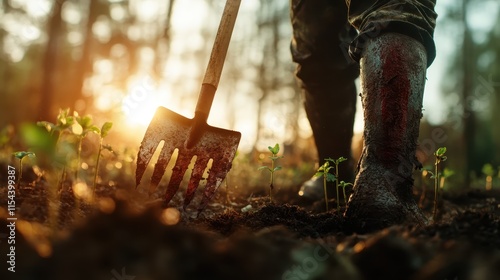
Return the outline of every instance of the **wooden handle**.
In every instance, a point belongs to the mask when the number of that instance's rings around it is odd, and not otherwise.
[[[227,0],[214,43],[203,81],[202,87],[196,108],[195,115],[203,115],[199,117],[207,119],[219,82],[229,44],[239,8],[241,0]]]
[[[224,62],[235,23],[241,0],[227,0],[217,33],[213,47],[203,81],[203,84],[209,84],[217,88],[223,67]]]

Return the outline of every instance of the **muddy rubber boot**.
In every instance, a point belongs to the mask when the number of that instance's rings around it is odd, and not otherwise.
[[[420,166],[415,155],[419,130],[419,125],[422,114],[422,104],[427,62],[427,56],[424,46],[414,39],[397,33],[386,33],[367,41],[360,60],[361,74],[362,103],[364,114],[364,148],[358,167],[359,169],[345,215],[351,225],[357,230],[372,230],[407,222],[423,225],[427,220],[417,205],[412,193],[413,183],[412,173],[416,166]]]

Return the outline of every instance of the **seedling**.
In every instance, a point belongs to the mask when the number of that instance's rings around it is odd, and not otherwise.
[[[334,174],[330,173],[330,170],[335,166],[331,166],[329,160],[326,160],[324,164],[318,168],[318,169],[315,175],[317,177],[323,177],[323,182],[325,201],[325,205],[327,213],[329,211],[328,204],[327,186],[327,182],[333,182],[337,180],[336,176]],[[338,198],[338,192],[337,194],[337,200]],[[337,206],[338,204],[338,199],[337,201]]]
[[[440,181],[439,164],[447,160],[447,158],[444,154],[446,153],[446,147],[440,147],[434,153],[435,158],[436,156],[435,163],[435,169],[434,173],[429,170],[427,172],[432,175],[431,176],[434,180],[434,188],[435,194],[434,199],[433,216],[433,220],[436,221],[439,196],[440,189],[439,186]]]
[[[45,128],[49,132],[52,137],[56,131],[57,133],[56,140],[54,146],[55,155],[57,154],[57,150],[59,142],[63,133],[72,127],[74,123],[74,117],[69,115],[69,108],[64,109],[60,109],[57,118],[56,124],[50,122],[44,121],[37,122],[37,125]],[[66,160],[63,160],[63,165],[60,178],[57,184],[58,188],[64,180],[66,173]]]
[[[274,187],[274,173],[277,171],[281,170],[283,168],[280,166],[275,166],[277,160],[281,158],[283,158],[283,156],[277,156],[277,153],[278,155],[280,149],[279,144],[276,143],[274,147],[269,146],[268,149],[271,153],[271,156],[268,157],[271,159],[271,167],[266,166],[262,166],[258,168],[258,170],[262,170],[264,169],[269,171],[271,175],[270,178],[270,184],[269,189],[270,187],[269,194],[270,202],[272,202],[272,191]]]
[[[482,168],[482,172],[485,176],[486,174],[485,189],[488,191],[492,189],[492,181],[494,174],[495,176],[495,171],[492,165],[490,164],[485,164]]]
[[[92,119],[90,115],[83,116],[79,116],[75,110],[74,115],[74,121],[71,127],[71,131],[77,138],[77,150],[76,165],[74,177],[75,181],[79,180],[78,179],[78,174],[80,166],[81,156],[81,151],[82,147],[81,147],[83,139],[89,132],[93,132],[99,135],[100,131],[99,128],[92,124]]]
[[[43,127],[52,135],[56,132],[57,132],[57,136],[55,144],[57,147],[60,137],[65,130],[73,126],[74,120],[73,116],[69,116],[69,108],[66,109],[60,109],[57,117],[57,121],[56,124],[50,122],[44,121],[37,122],[37,125]]]
[[[330,158],[325,159],[325,163],[317,170],[315,176],[320,177],[318,176],[323,176],[323,180],[325,197],[326,210],[328,211],[327,188],[327,182],[335,182],[336,186],[337,211],[340,211],[339,194],[339,188],[340,184],[338,180],[339,177],[338,166],[341,162],[348,160],[343,157],[339,157],[338,159],[334,159]],[[333,168],[332,163],[335,167],[335,174],[331,174],[330,171]],[[344,198],[346,202],[345,195],[345,187],[350,183],[344,183]]]
[[[351,186],[354,184],[343,181],[340,181],[339,186],[342,187],[343,191],[344,201],[345,205],[347,205],[347,201],[346,190],[345,190],[347,186]]]
[[[19,177],[18,175],[16,186],[17,184],[16,190],[18,190],[20,186],[20,182],[22,177],[23,167],[23,162],[24,158],[28,156],[28,157],[32,158],[35,157],[35,153],[31,152],[23,151],[19,151],[12,154],[19,159]]]
[[[99,167],[99,163],[101,155],[102,150],[105,149],[111,151],[112,151],[112,148],[108,145],[103,145],[103,139],[107,136],[109,132],[112,127],[113,123],[109,122],[105,122],[101,128],[101,129],[97,131],[97,135],[98,134],[100,138],[98,154],[97,155],[95,171],[93,183],[93,197],[95,194],[96,184],[98,173]]]

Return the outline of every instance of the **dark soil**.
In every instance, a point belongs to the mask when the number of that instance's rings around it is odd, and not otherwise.
[[[445,195],[440,210],[440,221],[423,227],[403,225],[372,232],[361,232],[351,227],[335,209],[327,213],[320,213],[316,210],[325,203],[310,204],[295,200],[295,190],[283,193],[271,204],[267,198],[232,197],[232,203],[226,203],[224,189],[219,190],[218,197],[198,219],[190,212],[182,212],[180,221],[170,225],[165,225],[164,210],[155,203],[145,203],[135,191],[119,191],[108,186],[98,186],[97,195],[103,199],[92,205],[77,201],[69,188],[57,194],[58,199],[50,201],[45,187],[47,183],[42,180],[33,185],[22,185],[17,201],[16,258],[16,273],[7,271],[6,256],[9,250],[5,233],[7,228],[6,188],[0,188],[0,229],[0,260],[2,264],[0,279],[193,279],[384,279],[500,279],[500,194],[499,190],[487,191],[471,190]],[[424,200],[424,212],[431,217],[432,200]],[[59,210],[57,218],[50,219],[50,208]],[[50,236],[50,228],[56,229],[57,234]],[[247,212],[240,211],[246,206]]]

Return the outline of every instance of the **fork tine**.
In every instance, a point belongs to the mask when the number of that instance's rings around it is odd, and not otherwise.
[[[179,149],[178,156],[177,160],[173,169],[172,175],[169,182],[165,195],[165,201],[167,205],[176,193],[179,188],[179,186],[183,179],[183,177],[191,161],[192,157],[187,153],[186,153],[184,149]]]
[[[211,169],[210,169],[203,195],[202,200],[199,205],[198,210],[198,215],[204,210],[208,203],[210,201],[231,168],[232,162],[226,157],[219,156],[215,158],[214,157]]]
[[[192,200],[199,185],[199,183],[202,178],[204,172],[210,159],[209,157],[203,156],[197,156],[197,159],[194,166],[191,177],[189,181],[188,187],[186,191],[186,195],[184,201],[184,208],[185,210]]]
[[[165,143],[162,149],[159,157],[158,160],[155,165],[152,177],[151,178],[150,186],[149,190],[150,192],[156,189],[160,182],[166,170],[168,164],[172,157],[172,155],[175,149],[175,147],[169,146],[165,141]]]
[[[144,139],[141,143],[138,154],[137,158],[136,179],[136,189],[139,184],[142,178],[153,155],[158,146],[162,139],[161,135],[153,133],[149,126],[144,138]]]

